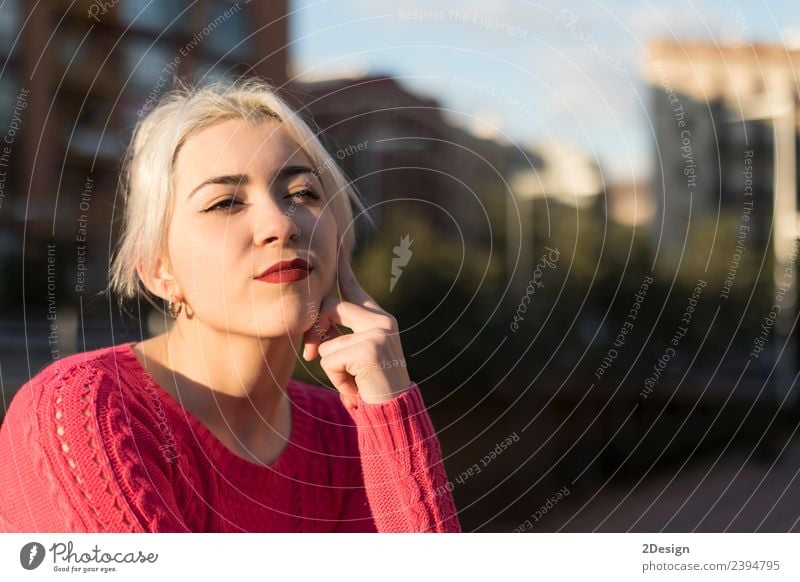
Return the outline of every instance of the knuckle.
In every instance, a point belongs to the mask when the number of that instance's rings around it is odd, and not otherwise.
[[[335,350],[337,344],[332,340],[322,341],[318,346],[318,350],[321,356],[329,354]]]
[[[382,327],[373,327],[366,332],[368,336],[378,342],[382,341],[385,337],[387,332],[386,328]]]

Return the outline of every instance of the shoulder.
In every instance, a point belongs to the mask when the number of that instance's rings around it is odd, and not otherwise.
[[[12,422],[22,417],[31,421],[37,420],[42,430],[52,429],[60,437],[65,430],[79,428],[87,432],[91,430],[90,421],[105,420],[122,412],[149,415],[149,407],[136,405],[143,399],[131,398],[133,390],[140,382],[130,362],[130,358],[120,346],[112,346],[74,354],[55,361],[46,366],[21,387],[12,400],[6,419]]]
[[[6,416],[6,422],[13,424],[20,422],[32,423],[36,420],[53,420],[56,427],[68,412],[75,412],[85,417],[87,411],[91,413],[92,404],[96,403],[98,393],[110,392],[114,376],[113,356],[116,351],[112,346],[91,351],[74,354],[49,363],[20,388],[13,397]]]
[[[129,359],[126,355],[122,345],[106,347],[84,352],[77,353],[54,361],[45,366],[24,385],[17,393],[24,396],[28,392],[43,392],[49,394],[62,391],[73,386],[84,386],[88,391],[97,388],[110,378],[120,378],[131,374]]]
[[[90,351],[77,353],[51,362],[45,366],[36,374],[20,389],[20,393],[33,389],[58,390],[66,384],[85,382],[94,383],[107,368],[109,362],[115,351],[115,347],[106,347]]]
[[[4,485],[37,491],[36,487],[48,485],[40,494],[48,498],[47,507],[62,511],[63,527],[71,531],[135,530],[137,519],[124,497],[119,485],[138,478],[133,457],[146,450],[153,423],[147,407],[128,398],[120,387],[131,384],[133,373],[120,356],[119,345],[67,356],[46,366],[21,388],[13,398],[4,422],[0,442],[0,458],[7,467],[0,469],[0,480]],[[46,523],[57,530],[60,526],[37,517],[37,523]]]

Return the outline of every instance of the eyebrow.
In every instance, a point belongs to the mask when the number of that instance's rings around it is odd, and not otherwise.
[[[192,197],[196,192],[208,185],[244,185],[249,184],[250,180],[248,174],[235,174],[214,177],[207,179],[193,189],[188,196],[187,199]],[[319,179],[319,174],[309,167],[301,165],[292,165],[280,168],[272,177],[272,182],[278,182],[287,180],[293,176],[309,173]]]

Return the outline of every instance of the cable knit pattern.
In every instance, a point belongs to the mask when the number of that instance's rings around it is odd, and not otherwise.
[[[390,528],[394,531],[460,531],[452,496],[447,488],[447,478],[443,467],[440,446],[417,385],[413,384],[412,388],[381,406],[371,406],[358,397],[359,406],[352,413],[357,425],[371,428],[357,432],[365,478],[370,484],[367,493],[379,529]]]
[[[139,363],[128,343],[66,357],[47,366],[20,389],[11,402],[0,434],[0,531],[25,532],[461,532],[456,509],[448,487],[440,445],[417,384],[382,405],[358,400],[358,407],[348,411],[337,392],[292,380],[287,388],[292,407],[291,435],[281,455],[269,465],[233,453],[152,378]]]

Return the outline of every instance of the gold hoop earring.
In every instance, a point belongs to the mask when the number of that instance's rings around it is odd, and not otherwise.
[[[183,301],[179,301],[175,304],[171,299],[168,305],[168,309],[170,314],[173,319],[177,319],[182,309]]]

